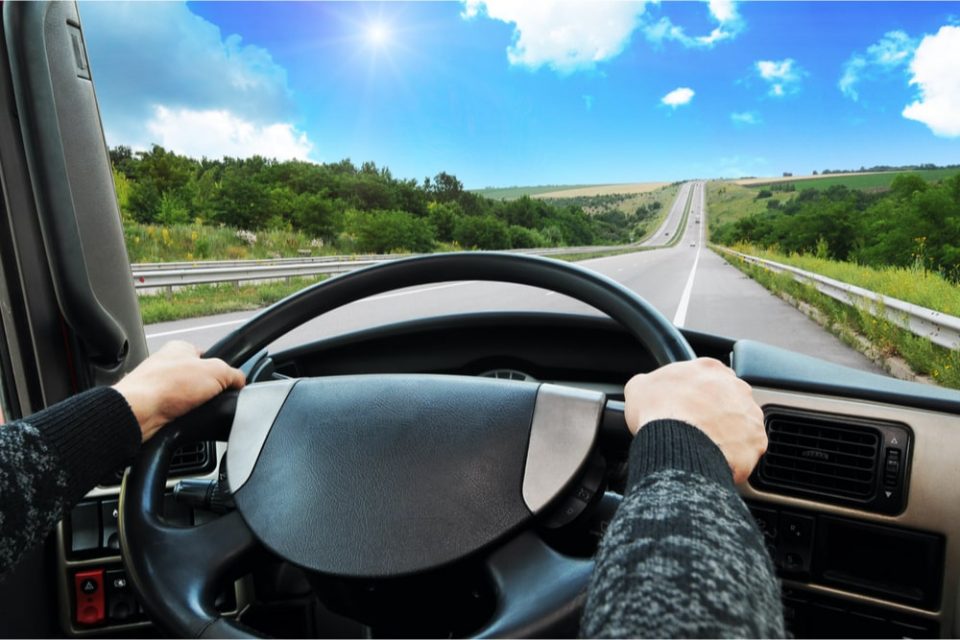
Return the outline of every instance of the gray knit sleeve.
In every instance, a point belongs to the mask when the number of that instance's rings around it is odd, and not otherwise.
[[[80,394],[21,420],[0,425],[0,576],[12,568],[26,550],[40,543],[62,517],[101,479],[130,460],[139,448],[141,436],[137,421],[122,395],[111,388],[100,388]]]
[[[699,430],[682,422],[663,420],[644,425],[631,445],[628,487],[621,506],[607,530],[598,553],[581,627],[581,634],[588,637],[781,637],[785,635],[779,585],[760,533],[732,483],[732,475],[720,450]]]

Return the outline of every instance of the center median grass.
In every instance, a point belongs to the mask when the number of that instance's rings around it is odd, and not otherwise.
[[[791,301],[802,301],[822,313],[827,328],[849,345],[880,359],[901,357],[914,372],[928,377],[941,386],[960,389],[960,353],[939,346],[896,325],[872,315],[865,309],[847,305],[828,297],[809,285],[798,282],[789,274],[777,274],[747,263],[733,256],[721,252],[722,257],[772,292]],[[740,252],[786,264],[951,315],[960,316],[960,289],[937,274],[917,269],[892,268],[878,269],[855,264],[802,255],[786,255],[749,246],[730,247]],[[871,347],[865,350],[862,336]]]
[[[139,296],[139,300],[143,324],[145,325],[190,318],[263,308],[305,287],[320,281],[327,276],[293,278],[283,281],[238,285],[233,283],[190,286],[169,292]]]

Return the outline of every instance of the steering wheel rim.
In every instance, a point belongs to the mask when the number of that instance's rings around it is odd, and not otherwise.
[[[144,448],[140,458],[125,476],[121,492],[119,532],[129,575],[156,619],[166,621],[177,634],[195,637],[251,637],[250,630],[221,616],[212,608],[214,586],[239,575],[239,567],[261,546],[238,510],[191,530],[167,526],[160,519],[167,464],[175,448],[190,440],[227,439],[237,406],[237,393],[227,393],[160,431]],[[525,255],[496,253],[457,253],[401,259],[351,272],[313,285],[267,308],[207,350],[206,357],[219,357],[237,367],[286,332],[311,319],[356,300],[400,288],[454,280],[484,280],[536,286],[567,295],[600,310],[620,323],[649,350],[659,365],[694,358],[694,352],[680,332],[644,299],[610,278],[572,264]],[[489,555],[488,569],[501,598],[492,622],[479,632],[480,636],[518,635],[537,630],[538,626],[582,603],[582,592],[593,562],[562,557],[529,531],[522,531]],[[537,602],[538,616],[530,616],[523,606],[530,602]],[[613,411],[622,423],[622,407]],[[603,411],[606,420],[611,412],[609,403]],[[527,558],[518,569],[517,557]],[[538,583],[538,574],[549,578]]]

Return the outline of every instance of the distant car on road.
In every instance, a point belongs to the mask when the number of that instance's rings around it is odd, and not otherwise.
[[[696,242],[694,241],[690,243],[691,248],[692,247],[696,247]]]

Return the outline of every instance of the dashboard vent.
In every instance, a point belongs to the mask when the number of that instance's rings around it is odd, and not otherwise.
[[[521,371],[512,369],[496,369],[481,373],[480,376],[485,377],[521,381],[536,382],[536,379],[532,376]]]
[[[198,442],[185,445],[173,452],[169,466],[168,477],[205,474],[215,469],[215,445],[211,442]],[[120,469],[110,475],[101,482],[101,487],[121,484],[125,469]]]
[[[868,421],[861,418],[799,411],[783,408],[766,408],[765,419],[768,441],[767,453],[761,458],[751,482],[760,488],[773,492],[809,496],[821,501],[854,504],[860,507],[889,513],[901,511],[904,503],[906,460],[908,452],[909,431],[901,425]],[[893,455],[897,462],[896,472],[887,473],[889,461]]]
[[[210,450],[210,443],[204,442],[198,442],[192,444],[183,446],[174,452],[171,459],[169,471],[170,474],[180,474],[206,470],[209,465],[211,459]]]

